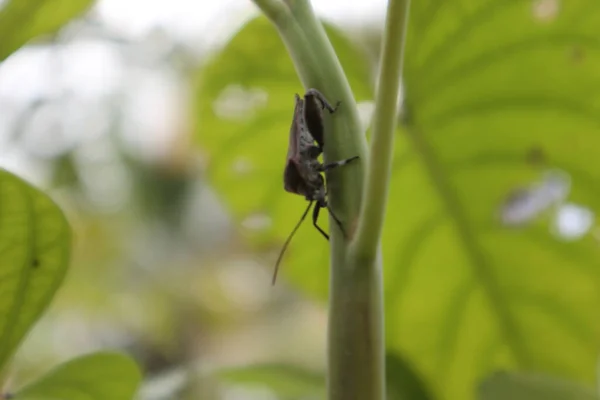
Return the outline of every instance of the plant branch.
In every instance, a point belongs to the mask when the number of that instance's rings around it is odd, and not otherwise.
[[[399,106],[399,94],[405,38],[407,29],[410,0],[389,0],[385,26],[373,124],[373,129],[366,175],[366,183],[364,188],[362,206],[356,235],[352,246],[353,254],[360,258],[374,259],[377,253],[381,237],[384,220],[394,147],[394,137]]]
[[[331,273],[329,303],[328,360],[327,384],[329,400],[345,400],[358,399],[385,400],[385,370],[384,355],[382,269],[377,250],[383,218],[393,141],[394,121],[397,108],[401,57],[407,0],[390,0],[382,70],[377,100],[374,139],[370,154],[378,160],[367,160],[366,141],[351,89],[323,27],[316,17],[308,0],[253,0],[276,27],[291,56],[297,72],[305,88],[317,88],[332,102],[341,101],[341,105],[333,116],[325,116],[326,142],[324,149],[325,163],[358,155],[362,160],[337,170],[327,177],[329,203],[345,224],[350,235],[358,218],[362,199],[368,200],[368,208],[362,207],[362,224],[361,239],[356,242],[365,248],[373,243],[374,251],[367,257],[357,257],[338,229],[331,229]],[[363,166],[369,162],[367,192],[363,192]],[[365,238],[368,232],[379,232],[372,238]],[[335,227],[330,218],[330,227]]]

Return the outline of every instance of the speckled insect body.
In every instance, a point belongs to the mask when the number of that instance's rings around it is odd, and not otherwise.
[[[292,124],[289,135],[289,144],[284,173],[284,188],[288,192],[304,196],[309,203],[301,218],[285,242],[277,261],[273,278],[273,284],[276,280],[279,264],[288,245],[297,230],[305,218],[313,204],[316,203],[314,208],[312,217],[315,228],[329,241],[329,236],[318,224],[319,213],[322,208],[327,208],[340,230],[344,233],[342,224],[327,203],[327,192],[324,177],[321,173],[356,160],[358,156],[326,164],[321,163],[317,158],[322,154],[324,146],[324,127],[322,110],[326,109],[333,115],[340,103],[338,102],[334,108],[317,89],[309,89],[305,94],[303,99],[296,93],[295,98],[295,105]]]

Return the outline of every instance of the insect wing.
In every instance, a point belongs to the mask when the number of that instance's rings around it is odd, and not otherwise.
[[[322,112],[323,106],[320,101],[314,94],[310,94],[306,93],[304,100],[304,120],[308,130],[321,149],[324,147],[324,129],[323,114]]]
[[[286,164],[292,159],[298,158],[301,148],[300,135],[302,130],[303,120],[302,113],[303,105],[303,101],[296,93],[295,98],[296,99],[292,123],[290,128],[289,137],[288,152],[286,158]]]
[[[295,96],[295,106],[292,123],[289,134],[289,142],[288,151],[286,159],[286,164],[284,172],[284,189],[289,192],[301,195],[305,195],[306,191],[306,185],[298,169],[297,165],[300,161],[302,146],[302,128],[304,123],[303,118],[303,108],[304,102],[297,93]]]
[[[284,189],[289,192],[301,195],[306,196],[308,192],[306,184],[304,180],[298,170],[296,161],[292,159],[287,162],[284,173]]]

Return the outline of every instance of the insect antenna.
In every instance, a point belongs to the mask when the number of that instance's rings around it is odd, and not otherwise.
[[[285,252],[294,235],[306,217],[314,201],[310,201],[307,208],[302,215],[300,219],[286,240],[276,262],[275,268],[272,280],[272,285],[274,285],[276,281],[280,263]]]

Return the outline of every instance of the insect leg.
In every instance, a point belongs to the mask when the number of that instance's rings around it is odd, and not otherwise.
[[[325,205],[325,206],[328,210],[330,214],[340,229],[344,236],[345,238],[346,236],[346,234],[341,222],[337,216],[335,214],[328,204]]]
[[[280,263],[285,252],[294,235],[307,215],[314,201],[310,201],[306,209],[298,222],[291,233],[286,240],[284,244],[276,262],[273,276],[272,281],[272,285],[274,285],[276,280]],[[319,208],[318,205],[314,208]]]
[[[322,207],[319,203],[318,201],[313,210],[313,224],[318,231],[328,240],[329,240],[329,235],[320,227],[319,227],[317,223],[319,215],[320,210]]]
[[[359,156],[355,156],[344,160],[338,161],[322,165],[319,170],[321,172],[327,171],[334,168],[347,164],[359,158]]]
[[[305,98],[307,96],[314,96],[321,102],[322,106],[322,108],[327,109],[330,113],[334,113],[337,109],[341,103],[341,100],[336,103],[335,107],[330,104],[322,93],[317,90],[313,88],[309,88],[305,94]]]

